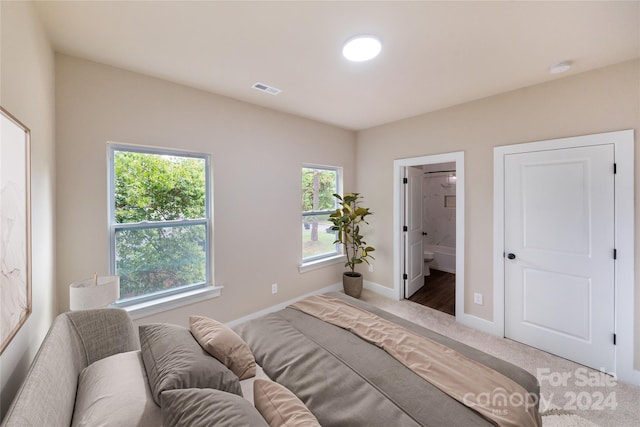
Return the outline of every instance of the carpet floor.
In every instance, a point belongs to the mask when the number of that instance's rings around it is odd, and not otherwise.
[[[362,294],[361,299],[366,302],[439,333],[452,338],[523,368],[537,377],[541,387],[540,410],[543,414],[543,426],[583,427],[640,427],[640,388],[620,382],[600,372],[511,340],[494,336],[456,323],[455,317],[407,300],[395,301],[365,289]]]

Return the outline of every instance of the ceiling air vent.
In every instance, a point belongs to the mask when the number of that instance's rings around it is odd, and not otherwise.
[[[251,86],[255,89],[268,93],[272,95],[276,95],[280,93],[282,91],[281,90],[262,83],[258,82]]]

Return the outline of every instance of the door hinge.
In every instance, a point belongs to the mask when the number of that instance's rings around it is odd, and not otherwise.
[[[617,174],[617,165],[615,162],[613,165],[613,173],[616,174]]]
[[[614,249],[613,252],[613,259],[616,260],[617,258],[617,249]]]
[[[617,337],[615,333],[613,335],[613,345],[616,345]]]
[[[406,226],[403,226],[403,232],[407,232],[408,230],[408,226],[404,225]]]
[[[403,178],[403,184],[408,184],[408,178],[404,177],[406,178]]]
[[[407,273],[403,274],[403,280],[407,280],[408,279],[408,275],[406,274]]]

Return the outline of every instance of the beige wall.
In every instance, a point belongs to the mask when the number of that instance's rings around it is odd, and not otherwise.
[[[489,320],[493,318],[492,293],[493,274],[492,259],[493,231],[493,148],[497,146],[626,129],[635,129],[637,142],[640,136],[640,62],[633,61],[591,72],[559,79],[552,82],[515,91],[363,131],[358,134],[357,149],[357,188],[366,198],[375,215],[375,232],[369,241],[376,249],[376,264],[390,268],[378,268],[368,275],[368,280],[393,288],[393,202],[393,163],[395,159],[459,151],[464,151],[466,192],[465,209],[465,312]],[[636,269],[635,285],[636,299],[636,317],[628,322],[635,322],[636,340],[636,367],[640,366],[640,272]],[[640,162],[640,150],[636,144],[636,201],[636,212],[640,212],[638,173]],[[640,259],[640,224],[636,224],[635,252],[637,269]],[[472,296],[475,291],[484,294],[484,306],[474,305]]]
[[[55,162],[54,137],[54,58],[52,50],[43,32],[31,3],[0,1],[1,22],[0,27],[0,104],[31,130],[32,242],[32,290],[33,312],[0,357],[0,384],[1,388],[0,417],[4,415],[24,377],[34,356],[56,313],[54,232],[55,220],[54,210]]]
[[[74,280],[108,272],[106,141],[183,149],[211,153],[214,176],[214,202],[215,284],[224,286],[221,297],[167,312],[142,321],[159,320],[186,324],[188,315],[198,313],[226,322],[341,281],[342,265],[336,265],[302,274],[297,271],[301,253],[301,167],[303,163],[315,163],[344,167],[345,189],[353,188],[355,161],[355,134],[332,126],[262,108],[154,78],[63,55],[56,55],[57,165],[58,171],[57,200],[57,239],[59,311],[68,308],[68,284]],[[271,295],[271,283],[279,283],[278,294]]]

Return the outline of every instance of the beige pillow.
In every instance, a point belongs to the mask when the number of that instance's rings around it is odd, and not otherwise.
[[[191,332],[201,346],[211,355],[225,365],[241,380],[255,376],[256,372],[256,361],[250,349],[240,336],[225,325],[212,319],[201,316],[190,316],[189,319]]]
[[[256,379],[254,382],[254,404],[270,427],[294,427],[298,426],[313,427],[321,427],[320,423],[299,398],[285,387],[275,382],[263,379]]]

